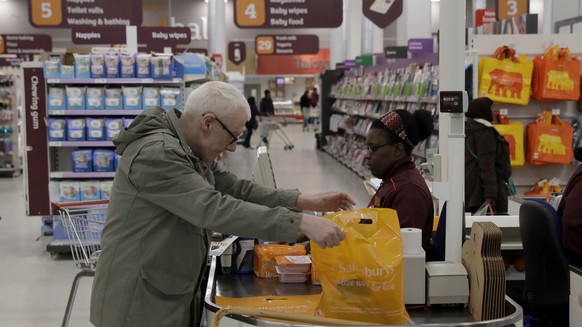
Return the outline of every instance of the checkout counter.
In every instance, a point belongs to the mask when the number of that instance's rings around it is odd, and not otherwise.
[[[221,307],[217,305],[216,297],[220,296],[231,298],[237,298],[263,296],[286,296],[319,294],[322,290],[320,286],[314,286],[310,284],[289,284],[281,283],[275,278],[258,278],[253,274],[240,275],[236,274],[223,275],[218,268],[217,258],[212,256],[205,296],[204,308],[205,312],[205,319],[208,327],[214,315]],[[408,310],[411,319],[416,325],[423,326],[443,327],[448,326],[476,326],[489,327],[522,326],[523,312],[520,306],[506,296],[505,301],[506,316],[502,318],[488,321],[474,321],[468,309],[462,306],[434,306],[428,309]],[[303,325],[298,323],[276,321],[233,314],[220,320],[221,327],[246,326],[281,327]]]

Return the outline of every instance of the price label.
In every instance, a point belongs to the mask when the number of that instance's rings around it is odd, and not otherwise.
[[[61,178],[63,177],[63,173],[61,172],[52,172],[51,175],[51,177],[56,178]]]
[[[60,83],[60,79],[48,79],[47,82],[49,84],[58,84]]]
[[[508,109],[506,108],[502,109],[500,109],[499,112],[500,115],[507,116],[508,114]]]
[[[154,79],[150,78],[146,78],[142,79],[141,83],[148,84],[146,83],[150,83],[150,84],[154,82]]]
[[[103,84],[107,83],[107,79],[101,78],[96,78],[98,79],[94,79],[94,83],[99,84]]]
[[[60,142],[49,142],[49,146],[54,147],[58,147],[62,146],[62,143]]]
[[[529,13],[529,0],[497,0],[497,19],[502,20],[521,15]]]
[[[262,26],[265,22],[266,18],[265,13],[265,0],[237,0],[235,9],[236,13],[236,23],[242,27],[255,26]]]
[[[274,38],[271,36],[261,36],[256,38],[256,42],[255,46],[256,50],[256,53],[261,55],[264,54],[273,54],[274,50]]]
[[[552,115],[560,115],[560,109],[552,109]]]
[[[31,0],[31,19],[34,25],[39,26],[59,26],[62,22],[62,5],[61,0]]]
[[[52,110],[54,111],[49,112],[53,115],[65,115],[65,110]]]

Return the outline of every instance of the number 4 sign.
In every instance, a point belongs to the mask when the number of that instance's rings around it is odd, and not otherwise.
[[[529,0],[497,0],[497,19],[502,20],[510,18],[516,16],[529,13]]]
[[[247,26],[262,26],[265,22],[265,5],[264,0],[238,0],[236,3],[236,20],[240,25]]]

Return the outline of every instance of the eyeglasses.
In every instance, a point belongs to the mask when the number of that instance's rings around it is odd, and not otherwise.
[[[391,145],[393,144],[388,143],[387,144],[375,145],[373,145],[369,144],[365,146],[365,148],[368,152],[370,155],[374,154],[377,150],[385,146]]]
[[[229,145],[233,144],[237,142],[239,137],[235,136],[235,134],[231,132],[221,120],[217,117],[215,117],[216,121],[221,125],[223,129],[229,133],[233,139],[229,144]]]

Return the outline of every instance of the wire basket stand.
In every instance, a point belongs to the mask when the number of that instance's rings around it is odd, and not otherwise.
[[[97,263],[101,249],[101,233],[105,224],[108,205],[108,201],[86,201],[84,202],[77,202],[53,204],[53,210],[59,215],[69,241],[73,260],[76,267],[80,269],[74,278],[69,297],[62,325],[63,327],[67,327],[81,277],[94,277]]]

